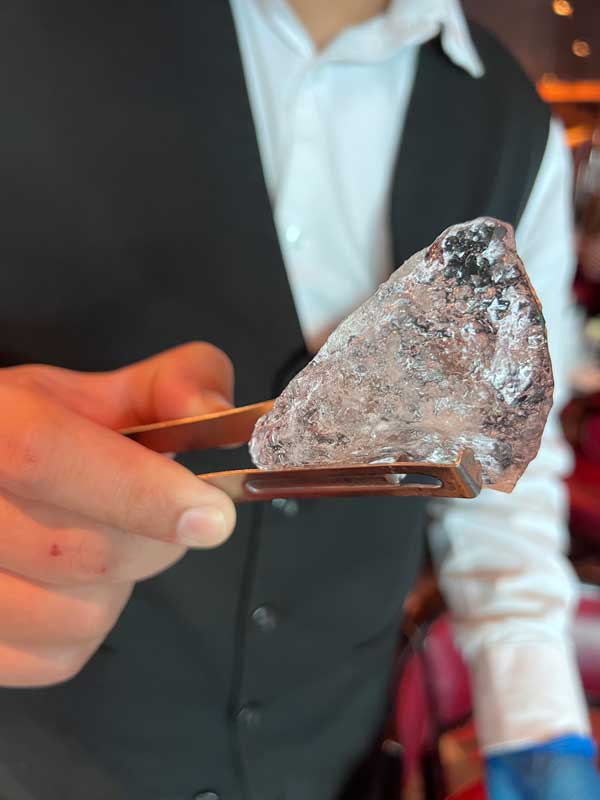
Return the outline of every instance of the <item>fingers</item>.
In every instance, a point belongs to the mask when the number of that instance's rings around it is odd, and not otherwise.
[[[233,400],[233,369],[231,362],[221,350],[205,342],[191,342],[171,349],[133,365],[109,372],[80,372],[39,364],[0,369],[0,384],[29,389],[113,430],[131,426],[208,413],[229,407]]]
[[[12,496],[0,496],[0,567],[24,577],[54,585],[76,586],[83,584],[132,582],[150,577],[170,567],[184,555],[186,547],[141,537],[93,522],[89,518],[40,503],[34,503]]]
[[[132,589],[132,584],[123,584],[65,587],[50,586],[27,579],[0,569],[0,618],[2,622],[2,641],[16,646],[25,645],[40,646],[60,644],[64,647],[84,646],[105,638],[113,626],[128,599]]]
[[[45,365],[26,365],[0,370],[0,384],[31,390],[109,428],[116,429],[142,424],[208,413],[230,406],[233,399],[233,367],[227,356],[209,343],[193,342],[176,347],[127,367],[104,373],[83,373]]]
[[[116,433],[26,390],[0,385],[0,406],[7,411],[0,420],[0,489],[22,498],[55,506],[91,518],[94,522],[141,536],[193,547],[209,547],[219,544],[230,535],[235,522],[235,511],[232,503],[223,493],[202,482],[180,465],[146,449]]]
[[[104,374],[85,374],[44,366],[27,366],[0,370],[0,621],[0,687],[52,685],[72,678],[93,654],[117,620],[128,599],[134,582],[163,570],[182,557],[187,547],[212,547],[222,542],[232,532],[236,517],[232,502],[221,492],[202,482],[182,466],[123,437],[113,429],[218,410],[231,402],[234,375],[229,360],[213,346],[197,343],[179,347],[127,368]]]

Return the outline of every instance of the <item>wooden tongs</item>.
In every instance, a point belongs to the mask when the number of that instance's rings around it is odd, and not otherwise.
[[[443,464],[423,462],[365,463],[342,465],[298,467],[272,470],[248,469],[204,474],[197,476],[222,490],[235,502],[260,501],[282,498],[313,498],[362,495],[426,496],[473,498],[481,491],[481,470],[470,449],[462,449],[454,463]],[[240,445],[249,441],[256,421],[273,406],[273,400],[200,416],[133,427],[120,432],[156,452],[181,452]]]

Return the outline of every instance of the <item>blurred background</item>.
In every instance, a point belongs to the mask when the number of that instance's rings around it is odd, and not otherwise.
[[[531,78],[536,82],[545,77],[552,77],[567,81],[600,79],[600,42],[598,37],[600,25],[600,4],[595,0],[504,0],[500,3],[495,0],[463,0],[462,4],[469,18],[475,20],[494,32],[519,60]],[[583,44],[575,45],[576,41],[587,43],[587,49]]]
[[[573,290],[580,317],[579,357],[571,373],[571,400],[562,413],[564,430],[575,454],[575,470],[567,481],[570,498],[571,559],[583,585],[575,632],[577,656],[591,713],[596,740],[600,742],[600,0],[462,0],[468,16],[494,32],[515,55],[537,87],[541,96],[564,122],[574,165],[573,193],[576,207],[578,268]],[[409,646],[400,669],[400,691],[390,736],[386,743],[390,776],[396,770],[402,772],[389,785],[403,785],[402,800],[440,800],[451,795],[453,800],[483,800],[484,792],[479,780],[482,770],[470,716],[471,708],[468,673],[452,641],[452,636],[433,576],[425,580],[409,604],[413,625],[405,633]]]

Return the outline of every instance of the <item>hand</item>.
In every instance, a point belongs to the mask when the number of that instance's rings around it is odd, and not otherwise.
[[[487,788],[490,800],[592,800],[600,797],[600,776],[595,767],[592,741],[578,737],[565,737],[548,745],[489,758],[486,763]],[[575,742],[575,747],[569,746],[569,741]]]
[[[80,373],[47,366],[28,366],[0,369],[0,687],[49,685],[72,678],[94,653],[114,625],[130,595],[134,582],[162,571],[180,559],[188,546],[213,547],[229,537],[235,522],[234,506],[223,493],[204,483],[180,465],[114,432],[122,427],[208,412],[230,404],[234,375],[228,357],[210,345],[195,343],[181,346],[131,366],[109,373]]]

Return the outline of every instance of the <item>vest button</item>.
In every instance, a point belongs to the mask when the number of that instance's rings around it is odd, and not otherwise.
[[[193,795],[192,800],[220,800],[219,795],[212,791],[200,791]]]
[[[252,613],[252,619],[258,628],[267,633],[271,632],[278,626],[278,615],[272,607],[268,605],[260,605]]]
[[[288,499],[276,498],[270,502],[273,507],[285,516],[292,517],[296,516],[299,512],[299,503],[293,499]]]
[[[248,703],[240,708],[237,714],[237,720],[248,729],[253,729],[259,726],[262,718],[260,707],[254,703]]]

